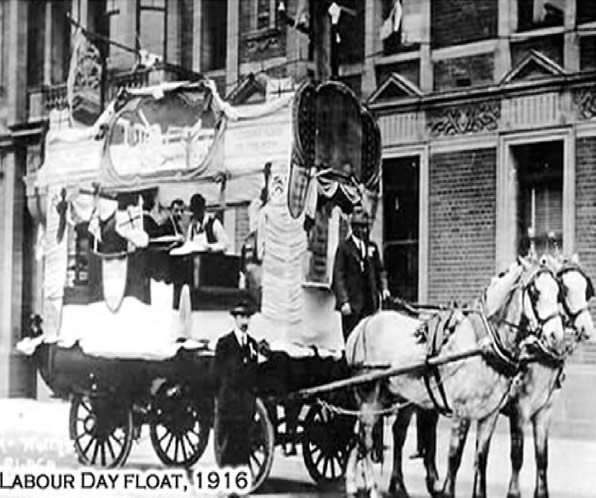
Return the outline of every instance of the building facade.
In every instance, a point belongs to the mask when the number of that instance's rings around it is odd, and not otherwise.
[[[505,267],[533,243],[539,251],[556,245],[566,253],[577,252],[588,273],[596,275],[596,182],[592,171],[596,165],[596,4],[589,0],[400,0],[343,0],[334,40],[327,10],[329,2],[309,0],[50,0],[44,1],[0,0],[0,242],[4,255],[0,269],[0,369],[0,395],[32,394],[34,382],[30,364],[11,353],[34,306],[39,279],[32,248],[36,239],[34,194],[21,179],[39,169],[43,156],[43,137],[51,110],[66,107],[66,85],[74,27],[67,17],[90,30],[105,61],[103,100],[121,88],[204,74],[215,80],[220,92],[234,102],[257,102],[266,99],[268,77],[301,81],[310,75],[327,80],[334,56],[338,65],[338,75],[377,115],[383,139],[383,189],[373,236],[382,244],[392,292],[416,302],[463,303],[474,299],[491,276]],[[596,376],[596,348],[589,343],[574,355],[557,422],[574,424],[596,437],[596,426],[590,419],[594,409],[580,387],[592,384]],[[151,69],[140,69],[135,49],[157,54],[167,63]],[[242,205],[235,216],[238,241],[246,233],[248,220]]]

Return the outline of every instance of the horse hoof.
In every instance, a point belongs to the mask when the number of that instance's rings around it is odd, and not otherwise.
[[[389,485],[388,492],[393,498],[410,498],[408,493],[403,484],[399,485],[393,480],[391,480]]]
[[[506,498],[521,498],[521,494],[518,490],[518,492],[508,492]]]

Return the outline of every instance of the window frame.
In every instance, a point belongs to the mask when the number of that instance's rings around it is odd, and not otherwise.
[[[136,49],[139,50],[143,48],[141,44],[142,13],[143,11],[156,12],[163,12],[163,23],[162,46],[162,54],[156,54],[161,56],[164,61],[167,59],[167,47],[168,29],[168,0],[157,0],[159,1],[163,1],[163,7],[151,5],[152,6],[143,5],[144,2],[151,1],[152,3],[156,0],[136,0],[136,39],[135,41]]]

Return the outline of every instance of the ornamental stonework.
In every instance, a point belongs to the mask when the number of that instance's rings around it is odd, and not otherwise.
[[[573,99],[575,107],[576,107],[579,119],[588,120],[596,118],[596,86],[591,86],[591,87],[576,89],[573,93]]]
[[[477,133],[497,130],[501,114],[501,106],[499,101],[487,101],[459,106],[455,106],[428,111],[427,116],[429,129],[432,136],[452,136]]]

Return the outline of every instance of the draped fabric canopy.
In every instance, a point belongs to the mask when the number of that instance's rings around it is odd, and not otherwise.
[[[57,126],[52,122],[46,139],[45,162],[37,174],[35,185],[43,193],[53,186],[65,187],[69,190],[91,189],[95,186],[107,192],[129,191],[159,187],[162,202],[167,203],[176,198],[188,200],[193,193],[201,192],[209,204],[217,204],[221,199],[222,180],[226,180],[225,199],[228,203],[247,202],[257,197],[262,186],[262,173],[265,163],[269,162],[280,171],[286,167],[291,147],[291,95],[285,95],[268,103],[234,107],[223,101],[213,85],[178,82],[129,91],[111,104],[93,127]]]

